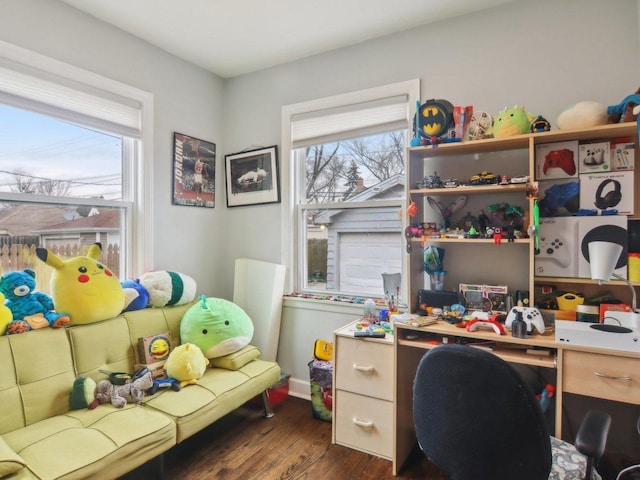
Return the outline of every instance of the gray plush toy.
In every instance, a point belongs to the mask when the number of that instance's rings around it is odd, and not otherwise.
[[[97,385],[97,389],[96,398],[100,404],[110,402],[114,407],[121,408],[128,403],[140,404],[144,396],[146,390],[150,388],[153,384],[153,379],[150,371],[147,373],[136,379],[123,385],[114,385],[108,380],[101,380]]]

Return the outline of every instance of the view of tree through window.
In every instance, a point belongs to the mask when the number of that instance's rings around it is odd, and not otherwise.
[[[381,273],[400,273],[402,244],[401,219],[398,213],[404,194],[404,174],[406,139],[406,129],[311,146],[300,150],[298,158],[304,155],[305,167],[304,199],[300,202],[306,242],[307,289],[357,295],[383,295]]]
[[[39,114],[7,106],[0,105],[0,266],[3,272],[28,268],[34,269],[39,290],[47,292],[50,269],[33,256],[34,249],[39,246],[48,248],[63,256],[73,256],[85,252],[89,245],[100,241],[103,246],[103,261],[109,258],[109,267],[118,274],[121,266],[120,253],[126,207],[118,205],[123,199],[123,144],[126,140],[122,137],[89,129]]]

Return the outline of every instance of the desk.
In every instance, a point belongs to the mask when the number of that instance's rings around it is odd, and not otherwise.
[[[492,331],[482,330],[469,332],[441,320],[431,326],[417,327],[396,323],[394,327],[394,352],[395,356],[394,403],[393,475],[397,475],[405,461],[416,445],[412,411],[413,382],[419,361],[427,350],[443,343],[443,339],[449,343],[455,343],[457,337],[497,342],[493,352],[508,362],[548,368],[556,370],[555,436],[561,438],[563,392],[616,401],[640,406],[640,354],[629,352],[567,345],[556,343],[554,333],[550,331],[523,339],[516,338],[509,335],[499,336]],[[534,348],[544,349],[547,355],[533,355],[525,352]]]

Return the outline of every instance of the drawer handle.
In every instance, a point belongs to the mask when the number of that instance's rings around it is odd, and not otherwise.
[[[614,376],[603,373],[602,372],[594,371],[593,373],[597,376],[610,379],[617,380],[631,381],[633,379],[629,376]]]
[[[373,422],[371,421],[363,421],[355,417],[354,416],[353,421],[354,424],[363,428],[371,429],[373,426]]]
[[[362,372],[369,373],[373,373],[374,369],[374,367],[370,365],[360,365],[356,363],[354,363],[353,366],[354,369]]]

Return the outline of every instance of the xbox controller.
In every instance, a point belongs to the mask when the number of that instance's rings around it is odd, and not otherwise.
[[[496,334],[501,335],[507,335],[502,324],[494,320],[487,320],[473,319],[468,321],[466,325],[466,331],[473,332],[482,328],[490,328],[494,330]]]
[[[593,166],[602,165],[604,162],[604,150],[601,148],[591,148],[586,150],[586,153],[584,159],[584,165],[589,166]]]
[[[546,236],[544,235],[540,237],[539,249],[536,253],[536,260],[549,260],[564,268],[569,267],[571,263],[569,252],[564,239],[560,236]]]
[[[505,322],[506,328],[511,328],[513,322],[516,318],[518,312],[522,312],[522,318],[527,325],[527,332],[532,332],[534,326],[538,332],[538,333],[543,334],[545,330],[545,327],[541,312],[536,307],[520,307],[516,306],[511,309],[508,314]]]
[[[574,176],[576,173],[576,167],[574,159],[574,155],[572,151],[568,149],[562,149],[558,150],[552,150],[545,156],[545,160],[543,166],[543,172],[546,176],[548,170],[551,168],[560,168],[569,176]]]

